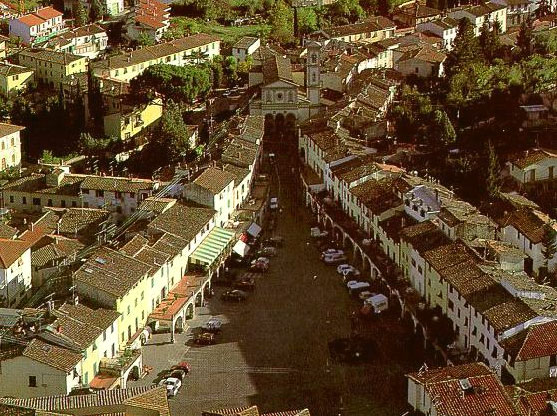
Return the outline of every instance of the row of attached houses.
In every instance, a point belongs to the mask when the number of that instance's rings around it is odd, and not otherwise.
[[[184,187],[184,198],[212,208],[217,212],[217,225],[224,226],[232,217],[232,213],[244,204],[251,192],[262,156],[261,146],[264,132],[264,118],[260,116],[246,116],[232,136],[231,142],[224,150],[222,156],[222,162],[220,166],[215,165],[206,169],[194,180]]]
[[[39,42],[43,42],[60,33],[64,30],[63,14],[51,6],[40,8],[35,11],[13,19],[9,20],[9,35],[19,37],[25,45],[30,45]]]
[[[326,190],[334,202],[361,227],[367,236],[376,241],[389,258],[400,267],[402,274],[429,308],[438,310],[452,321],[455,348],[473,353],[490,365],[500,375],[511,375],[517,382],[541,375],[549,377],[554,361],[550,354],[538,357],[542,367],[533,367],[508,349],[509,338],[514,343],[517,336],[552,321],[557,318],[553,305],[557,295],[557,290],[538,285],[525,271],[527,258],[542,260],[539,252],[534,253],[505,235],[517,235],[481,213],[474,207],[454,197],[453,193],[442,186],[405,173],[400,169],[372,161],[373,153],[357,147],[352,140],[342,139],[343,131],[326,126],[312,130],[308,123],[302,127],[299,146],[306,164],[303,176],[307,187],[308,194]],[[525,222],[513,218],[522,215],[518,209],[506,220],[509,227],[518,227]],[[534,226],[525,225],[527,229],[540,233],[544,223],[540,221]],[[554,268],[554,260],[550,260],[549,267]],[[520,232],[524,237],[526,228]]]
[[[216,56],[220,55],[220,39],[214,36],[200,33],[194,35],[173,40],[168,42],[146,47],[130,52],[111,57],[101,61],[95,62],[92,66],[93,73],[97,76],[103,78],[110,78],[128,82],[133,78],[139,75],[151,65],[160,64],[166,64],[178,66],[197,63],[197,62],[212,59]]]
[[[33,174],[16,180],[5,185],[2,189],[3,204],[7,208],[25,212],[41,212],[44,207],[51,207],[68,208],[72,207],[93,208],[103,208],[127,216],[131,215],[147,197],[151,196],[158,187],[158,183],[151,180],[66,173],[63,169],[57,168],[46,174]]]

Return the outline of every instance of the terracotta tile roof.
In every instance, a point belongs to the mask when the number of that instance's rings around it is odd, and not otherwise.
[[[77,240],[59,237],[54,238],[52,237],[47,237],[50,243],[32,251],[31,260],[32,267],[43,267],[49,265],[53,265],[51,262],[55,260],[61,260],[76,253],[82,249],[85,246]]]
[[[150,211],[156,214],[159,214],[163,212],[167,209],[174,205],[178,201],[173,198],[149,197],[142,201],[139,207],[139,210]]]
[[[423,5],[419,4],[417,11],[417,17],[419,18],[436,16],[442,13],[440,10]],[[413,2],[399,7],[395,12],[395,15],[399,13],[407,14],[411,14],[412,18],[416,15],[415,2]]]
[[[253,45],[253,44],[259,40],[260,39],[256,37],[252,37],[246,36],[238,40],[233,46],[233,48],[242,49],[246,49]]]
[[[8,123],[0,123],[0,137],[4,137],[6,136],[25,129],[25,127],[24,126],[20,126]],[[22,68],[25,70],[22,72],[28,72],[30,71],[26,68],[22,67],[18,67],[18,68]],[[19,72],[14,72],[17,73]]]
[[[457,290],[460,295],[465,297],[472,293],[483,291],[485,291],[497,283],[477,266],[476,261],[470,260],[444,269],[440,272],[440,276],[447,280],[450,285]]]
[[[194,35],[151,46],[148,46],[141,49],[108,58],[106,60],[95,62],[92,66],[103,67],[109,69],[115,69],[128,67],[160,58],[170,55],[179,53],[206,45],[211,43],[221,41],[218,37],[202,33]]]
[[[534,210],[526,209],[520,209],[512,212],[508,217],[504,223],[504,226],[512,226],[525,236],[534,244],[542,242],[544,237],[546,225],[549,219]],[[543,220],[547,218],[547,222]]]
[[[46,21],[45,20],[33,14],[30,14],[19,17],[18,19],[20,22],[30,27],[32,26],[36,26],[44,23]]]
[[[140,251],[144,246],[148,244],[148,240],[140,234],[137,234],[123,246],[120,249],[120,251],[127,255],[132,257]]]
[[[522,155],[511,161],[513,165],[514,165],[522,169],[524,169],[541,161],[549,158],[556,159],[557,157],[557,152],[554,152],[547,149],[531,149]]]
[[[510,338],[503,341],[502,345],[515,361],[524,361],[541,357],[545,357],[557,355],[557,320],[531,326],[526,330]]]
[[[0,268],[7,269],[25,253],[30,247],[30,246],[27,242],[19,240],[4,239],[0,239]]]
[[[431,221],[429,220],[408,226],[403,229],[401,233],[401,239],[411,244],[414,250],[418,251],[418,253],[422,254],[427,251],[443,245],[450,244],[450,239]]]
[[[507,394],[502,384],[494,374],[486,375],[468,378],[471,386],[471,392],[464,392],[458,379],[445,382],[426,385],[426,390],[431,398],[436,398],[432,407],[435,407],[437,414],[447,416],[485,416],[489,415],[498,416],[518,416],[518,412],[515,409],[510,398]]]
[[[125,404],[128,406],[143,409],[154,410],[158,412],[157,416],[170,416],[171,414],[165,388],[158,387],[152,388],[144,392],[132,396],[125,400]]]
[[[139,14],[134,17],[136,22],[155,29],[159,29],[164,27],[166,26],[163,22],[153,17]]]
[[[4,223],[0,222],[0,239],[12,239],[18,234],[18,230]]]
[[[101,247],[93,253],[91,257],[75,272],[74,277],[78,285],[81,282],[87,285],[109,293],[117,297],[125,295],[134,284],[153,270],[151,266],[124,254],[105,247]]]
[[[33,71],[32,69],[22,66],[16,65],[9,63],[5,62],[1,62],[3,63],[0,63],[0,75],[5,77],[15,75],[28,73],[32,73]],[[5,136],[5,134],[0,133],[1,137]]]
[[[222,169],[213,167],[209,167],[200,174],[193,182],[195,184],[207,190],[215,195],[223,191],[230,183],[234,183],[235,175],[226,171]]]
[[[444,53],[437,50],[432,47],[427,46],[423,46],[406,52],[400,57],[399,62],[403,62],[412,59],[416,59],[431,63],[439,64],[445,61],[447,55]]]
[[[243,407],[231,408],[221,409],[213,411],[203,411],[201,416],[259,416],[259,411],[257,406],[245,406]]]
[[[426,251],[423,255],[426,261],[430,264],[432,268],[439,272],[444,269],[458,264],[470,261],[474,261],[475,257],[470,252],[468,248],[462,242],[454,242],[452,243],[440,246],[431,250]]]
[[[355,196],[358,200],[374,214],[378,215],[387,210],[402,205],[402,201],[393,191],[393,180],[388,178],[377,181],[373,179],[368,180],[359,185],[354,186],[350,189],[350,193]]]
[[[364,22],[333,27],[325,29],[324,32],[330,37],[337,37],[361,34],[364,33],[396,28],[396,24],[387,18],[382,16],[372,16],[365,20]]]
[[[275,55],[268,58],[263,62],[262,67],[263,76],[265,85],[280,80],[291,82],[293,81],[292,74],[291,63],[289,58],[282,57],[282,56]]]
[[[142,386],[124,389],[118,389],[99,391],[94,394],[80,395],[73,396],[61,395],[27,398],[0,398],[0,403],[20,406],[32,409],[48,411],[56,411],[60,410],[66,413],[71,410],[84,409],[99,407],[109,408],[119,406],[126,404],[129,400],[155,390],[163,392],[165,394],[151,395],[147,394],[144,398],[139,398],[137,402],[132,400],[130,406],[136,405],[145,409],[154,409],[162,407],[164,409],[163,402],[167,403],[165,387]],[[151,403],[150,397],[159,402]],[[159,413],[160,416],[167,416],[169,414]]]
[[[170,260],[171,256],[168,254],[150,247],[148,246],[143,246],[133,257],[143,262],[151,265],[156,268],[160,268],[162,264],[163,265]]]
[[[230,164],[224,164],[222,167],[223,170],[230,173],[230,174],[234,175],[235,180],[235,184],[240,184],[250,172],[248,169]]]
[[[149,228],[175,235],[189,243],[210,221],[213,217],[216,211],[209,208],[188,206],[180,203],[179,202],[161,214],[149,224]]]
[[[87,175],[81,183],[81,189],[88,190],[102,190],[112,192],[130,192],[137,193],[146,190],[151,190],[154,188],[155,182],[148,179],[142,179],[132,178],[91,176]]]
[[[493,327],[496,333],[500,333],[506,330],[526,322],[538,316],[528,305],[518,298],[512,298],[505,302],[496,305],[484,311],[483,315]]]
[[[34,12],[34,14],[46,20],[52,19],[56,17],[61,16],[64,14],[62,13],[50,6],[42,8],[41,8]]]
[[[76,366],[83,358],[81,354],[70,351],[70,350],[49,344],[35,337],[23,351],[22,355],[26,357],[37,361],[67,373],[73,370]]]
[[[45,61],[53,63],[65,65],[66,66],[76,61],[81,60],[87,60],[86,57],[76,55],[66,52],[57,51],[44,49],[32,49],[19,52],[18,56],[25,56],[36,60]]]
[[[222,154],[222,162],[227,163],[246,168],[247,168],[255,163],[258,152],[258,145],[239,138],[234,138],[224,150]]]
[[[483,363],[471,363],[454,366],[450,366],[424,370],[407,374],[407,377],[421,384],[435,383],[466,378],[489,375],[492,374],[491,370]]]
[[[58,224],[59,233],[68,235],[81,234],[91,227],[95,227],[102,222],[108,219],[110,214],[107,210],[88,208],[69,208],[60,216]]]

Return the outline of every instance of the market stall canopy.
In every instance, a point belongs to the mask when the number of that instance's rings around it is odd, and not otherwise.
[[[190,257],[195,262],[210,265],[223,253],[225,249],[230,243],[234,237],[235,232],[218,227],[214,227],[207,236],[200,244]]]
[[[240,240],[237,241],[233,248],[233,251],[240,255],[242,257],[243,257],[249,252],[250,248],[245,242],[240,239]]]
[[[258,224],[254,223],[253,223],[248,227],[247,232],[249,234],[255,238],[259,235],[262,229]]]

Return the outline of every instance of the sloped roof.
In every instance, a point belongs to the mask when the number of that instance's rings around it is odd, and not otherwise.
[[[67,373],[74,369],[77,364],[82,360],[82,355],[71,351],[70,350],[49,344],[35,337],[23,351],[22,355],[26,357],[42,363]]]
[[[142,386],[124,389],[103,390],[92,394],[72,396],[62,395],[48,396],[29,398],[0,398],[0,403],[21,406],[32,409],[48,411],[54,411],[63,410],[65,414],[68,410],[101,407],[109,407],[128,403],[132,406],[142,407],[146,409],[157,409],[160,416],[169,416],[169,411],[167,410],[168,402],[166,398],[166,391],[165,387]]]
[[[522,155],[511,161],[513,164],[522,169],[526,169],[526,168],[548,158],[557,159],[557,153],[546,149],[531,149]]]
[[[502,340],[502,345],[506,352],[510,354],[516,361],[524,361],[542,357],[557,355],[557,320],[531,326],[526,330],[508,339]]]
[[[29,243],[20,240],[4,239],[0,239],[0,265],[3,269],[7,269],[25,253],[30,247]]]
[[[224,190],[229,184],[234,182],[235,175],[226,171],[222,169],[213,167],[209,167],[198,176],[193,182],[195,184],[210,191],[213,194],[218,194]]]

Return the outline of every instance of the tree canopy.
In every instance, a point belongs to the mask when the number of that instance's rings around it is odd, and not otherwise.
[[[145,98],[152,99],[157,92],[163,96],[165,100],[172,100],[176,102],[184,102],[190,104],[198,97],[204,97],[209,91],[211,87],[211,70],[207,65],[178,67],[178,66],[163,64],[158,64],[149,67],[140,75],[130,81],[130,91],[132,96],[138,101],[145,101]]]
[[[292,8],[287,5],[284,0],[277,0],[270,11],[269,22],[272,28],[270,36],[277,41],[284,44],[293,42],[294,38],[294,17]]]

